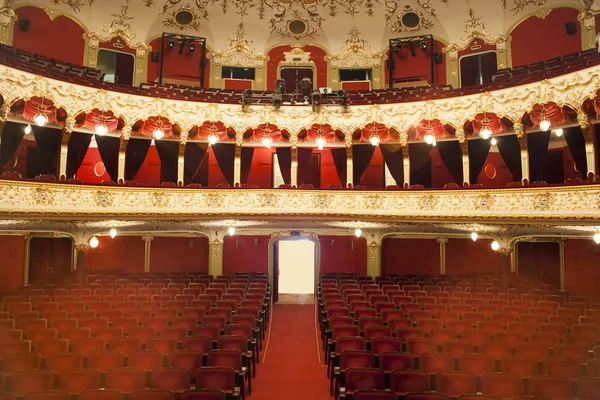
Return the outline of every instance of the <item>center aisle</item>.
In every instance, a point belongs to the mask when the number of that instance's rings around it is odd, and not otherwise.
[[[278,400],[282,399],[291,400],[329,400],[326,367],[319,362],[319,354],[323,362],[323,355],[317,342],[317,335],[315,323],[315,305],[285,304],[274,304],[273,309],[270,340],[266,352],[266,358],[263,364],[263,356],[261,352],[261,362],[257,367],[257,378],[253,383],[253,391],[248,400]]]

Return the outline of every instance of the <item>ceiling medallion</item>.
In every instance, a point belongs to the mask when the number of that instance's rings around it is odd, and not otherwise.
[[[304,0],[290,0],[287,5],[281,4],[277,4],[277,11],[274,16],[270,21],[271,29],[271,33],[276,33],[282,36],[291,37],[297,40],[302,38],[313,37],[318,34],[324,20],[319,14],[317,8],[316,4],[310,4]],[[291,17],[286,18],[287,14]]]
[[[200,30],[200,22],[197,13],[188,5],[184,5],[177,10],[169,12],[169,16],[167,18],[163,23],[164,26],[177,28],[181,30],[187,29]],[[207,19],[207,12],[208,11],[204,10],[206,14],[202,15]]]
[[[406,5],[402,11],[397,17],[395,22],[390,26],[390,31],[398,33],[403,32],[415,32],[424,29],[428,29],[433,26],[433,22],[427,18],[420,12],[414,9],[410,6]]]
[[[547,0],[512,0],[512,6],[510,10],[514,15],[522,11],[525,7],[530,6],[537,6],[537,7],[545,5]],[[502,4],[505,11],[508,7],[508,0],[503,0]]]

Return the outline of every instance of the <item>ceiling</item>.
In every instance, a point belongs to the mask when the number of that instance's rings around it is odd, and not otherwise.
[[[257,52],[265,54],[269,48],[282,43],[310,43],[323,46],[330,52],[338,52],[348,39],[350,30],[355,27],[359,30],[361,38],[376,52],[387,48],[389,38],[427,34],[432,34],[446,44],[461,44],[474,30],[492,39],[505,34],[526,17],[535,14],[543,17],[549,9],[558,6],[571,6],[580,10],[600,8],[600,0],[49,0],[6,0],[14,9],[22,5],[38,4],[52,15],[65,14],[75,18],[89,33],[120,29],[127,31],[136,42],[148,42],[166,31],[205,37],[211,50],[228,49],[230,40],[235,39],[238,24],[244,24],[246,38]],[[415,14],[420,19],[415,26]]]

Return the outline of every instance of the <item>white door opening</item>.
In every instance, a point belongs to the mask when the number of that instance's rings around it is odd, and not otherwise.
[[[309,240],[283,240],[278,242],[278,268],[279,272],[278,283],[278,294],[314,294],[315,258],[315,243]]]

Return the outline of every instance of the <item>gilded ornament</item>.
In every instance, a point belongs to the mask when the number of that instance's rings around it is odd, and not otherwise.
[[[419,209],[424,210],[428,210],[432,211],[434,210],[438,203],[438,199],[435,195],[427,194],[429,195],[424,195],[422,196],[418,199]]]
[[[37,205],[48,205],[53,203],[54,199],[54,193],[47,187],[42,186],[40,187],[36,187],[33,192],[33,196],[34,200]]]
[[[552,204],[555,200],[555,198],[552,193],[548,192],[544,193],[538,194],[534,197],[534,207],[539,210],[545,210],[549,209]]]
[[[478,195],[474,200],[473,206],[475,209],[482,210],[488,210],[494,205],[495,201],[495,197],[489,194],[481,194],[483,195]]]
[[[95,203],[97,206],[106,208],[108,207],[112,207],[114,203],[113,195],[109,192],[104,190],[99,190],[94,193],[94,197]]]

